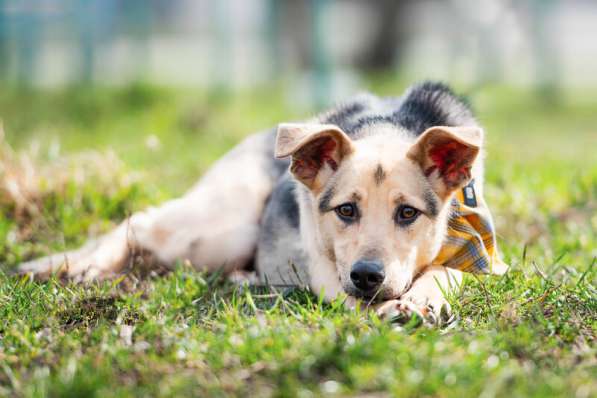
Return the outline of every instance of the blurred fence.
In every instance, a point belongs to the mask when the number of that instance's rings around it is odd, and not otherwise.
[[[291,77],[299,90],[324,91],[339,91],[358,85],[359,72],[373,70],[390,70],[406,78],[437,78],[478,83],[501,81],[518,84],[557,85],[597,85],[597,2],[593,0],[444,0],[182,0],[0,0],[0,83],[5,86],[16,85],[54,86],[78,83],[124,84],[141,80],[170,85],[201,86],[229,89],[263,84]]]

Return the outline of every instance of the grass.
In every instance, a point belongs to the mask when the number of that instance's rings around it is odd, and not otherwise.
[[[597,389],[595,333],[597,322],[596,270],[597,186],[595,96],[565,95],[559,104],[545,104],[526,90],[509,87],[483,87],[469,93],[488,134],[487,199],[496,218],[501,247],[512,268],[503,278],[468,278],[460,292],[451,299],[458,321],[443,330],[408,325],[401,331],[371,315],[344,310],[341,302],[323,303],[318,296],[296,288],[281,292],[235,288],[217,275],[199,274],[182,264],[167,275],[133,273],[118,280],[82,286],[56,280],[40,283],[8,275],[20,261],[82,243],[89,236],[105,231],[129,213],[184,192],[208,166],[246,133],[309,114],[306,110],[293,108],[277,87],[226,98],[138,85],[122,89],[84,89],[47,92],[0,92],[0,110],[11,151],[5,144],[0,161],[0,208],[0,396],[225,396],[267,396],[370,395],[459,397],[534,396],[592,397]],[[369,86],[380,94],[401,92],[401,82],[371,80]],[[6,189],[10,176],[22,176],[21,197]]]

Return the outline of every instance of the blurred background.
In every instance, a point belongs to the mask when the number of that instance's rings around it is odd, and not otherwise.
[[[196,175],[244,135],[285,121],[303,118],[365,89],[381,95],[400,95],[409,84],[425,79],[443,80],[470,99],[481,121],[499,133],[561,133],[577,123],[582,127],[575,132],[579,144],[596,135],[594,128],[587,132],[584,126],[596,125],[592,110],[597,104],[597,1],[591,0],[103,0],[0,0],[0,115],[9,141],[18,147],[38,143],[40,148],[71,149],[110,147],[125,155],[125,162],[146,169],[146,155],[138,150],[141,139],[156,156],[186,158],[184,170]],[[557,139],[522,145],[532,157],[534,145],[546,148],[546,142],[563,151]],[[207,149],[199,155],[189,150],[199,144]],[[569,154],[576,154],[577,149],[567,144]],[[522,147],[507,140],[503,145]]]
[[[288,121],[304,119],[339,100],[362,91],[397,96],[412,83],[425,79],[443,80],[469,99],[487,133],[487,198],[495,214],[507,259],[529,252],[548,262],[563,252],[583,261],[596,254],[597,202],[597,0],[55,0],[0,0],[0,212],[9,217],[0,218],[0,263],[16,264],[19,260],[82,243],[88,233],[95,236],[134,211],[185,192],[207,168],[246,135]]]
[[[438,396],[538,396],[595,397],[595,318],[594,269],[597,259],[597,0],[0,0],[0,285],[0,334],[0,397],[15,391],[24,396],[134,395],[233,394],[254,389],[265,395],[291,395],[294,387],[314,395],[376,394],[384,386],[393,386],[395,394]],[[410,85],[423,79],[442,80],[468,99],[486,133],[485,196],[495,220],[498,242],[505,260],[515,268],[504,278],[468,283],[456,308],[459,320],[444,330],[414,333],[410,326],[384,346],[385,332],[374,331],[375,323],[348,318],[340,324],[336,305],[320,308],[315,297],[296,305],[295,296],[259,295],[258,311],[249,295],[220,290],[219,275],[190,277],[184,269],[167,279],[135,278],[81,287],[51,283],[39,285],[1,277],[3,272],[26,260],[75,247],[110,230],[133,213],[185,193],[214,162],[247,135],[286,122],[302,120],[358,92],[369,91],[382,96],[399,96]]]
[[[195,87],[228,92],[284,81],[291,82],[289,100],[305,106],[322,106],[362,88],[362,73],[383,71],[406,80],[433,78],[475,86],[497,82],[536,87],[548,100],[560,88],[597,86],[597,1],[588,0],[217,0],[0,0],[0,87],[56,87],[78,84],[124,85],[141,81],[170,86]]]

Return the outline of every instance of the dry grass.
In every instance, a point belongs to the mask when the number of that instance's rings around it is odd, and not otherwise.
[[[26,150],[15,151],[6,140],[3,126],[0,120],[0,206],[7,217],[11,218],[18,227],[15,243],[28,240],[38,232],[40,228],[48,227],[43,215],[49,198],[62,197],[70,197],[72,201],[71,205],[76,208],[83,204],[85,187],[94,186],[99,196],[112,197],[117,196],[120,191],[129,189],[141,181],[141,173],[128,172],[123,162],[113,150],[98,151],[88,150],[72,154],[60,154],[60,142],[56,142],[44,152],[37,141],[32,141]]]

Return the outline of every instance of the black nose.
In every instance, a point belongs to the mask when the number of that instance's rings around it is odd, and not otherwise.
[[[366,293],[370,293],[376,290],[381,285],[385,278],[385,272],[381,263],[377,261],[358,261],[353,266],[350,275],[350,277],[353,283],[357,288]]]

